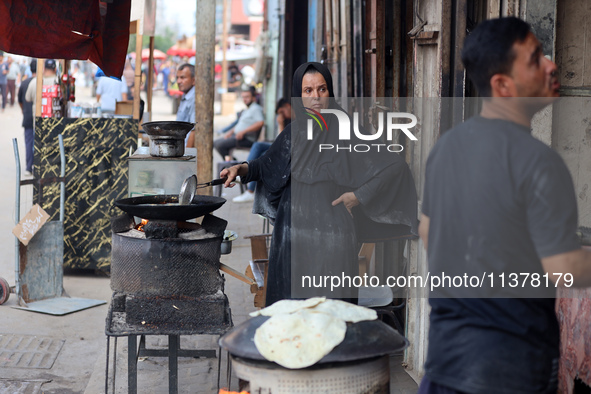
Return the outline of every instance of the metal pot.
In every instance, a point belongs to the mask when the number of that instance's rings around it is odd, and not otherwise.
[[[163,157],[180,157],[184,155],[185,143],[184,139],[175,139],[168,137],[160,137],[150,136],[149,150],[150,156]]]
[[[150,142],[149,151],[152,156],[163,157],[179,157],[184,155],[185,141],[186,134],[194,128],[195,124],[187,122],[171,121],[159,121],[157,122],[148,122],[142,124],[142,128],[150,136]]]
[[[227,230],[225,230],[224,233],[223,239],[221,245],[221,254],[227,254],[231,253],[232,247],[232,241],[236,239],[237,239],[237,233],[233,231]]]

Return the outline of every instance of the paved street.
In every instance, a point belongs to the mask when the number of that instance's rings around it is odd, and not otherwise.
[[[0,367],[0,392],[53,393],[103,393],[105,389],[105,370],[106,338],[104,330],[108,306],[104,305],[60,317],[47,315],[14,309],[16,298],[13,294],[8,302],[0,306],[0,365],[5,365],[10,354],[2,351],[7,339],[18,338],[29,344],[41,343],[52,344],[45,350],[49,361],[40,367],[27,358],[34,351],[24,348],[16,349],[24,355],[16,367]],[[18,138],[22,166],[24,166],[24,141],[20,108],[16,105],[0,114],[2,141],[0,148],[0,186],[4,192],[0,196],[3,209],[0,218],[0,246],[3,251],[0,257],[0,275],[14,286],[14,238],[11,231],[14,226],[15,200],[15,166],[12,139]],[[222,262],[243,273],[250,257],[250,245],[242,236],[261,233],[263,226],[263,219],[251,213],[251,204],[233,204],[231,198],[239,194],[239,187],[226,190],[228,202],[214,214],[229,221],[228,229],[236,231],[240,237],[233,243],[231,255],[222,256]],[[203,359],[179,358],[179,384],[181,393],[216,393],[217,359]],[[110,301],[111,293],[108,278],[89,273],[64,276],[64,288],[70,296]],[[138,393],[168,393],[167,362],[165,358],[141,358],[138,364]],[[243,322],[254,309],[249,286],[226,274],[225,291],[229,298],[234,324]],[[116,393],[127,393],[127,364],[126,338],[120,338],[117,347],[117,367],[115,383],[110,369],[109,393],[114,385]],[[392,393],[416,393],[416,385],[400,366],[401,357],[392,357]],[[171,101],[160,91],[154,95],[152,120],[173,120]],[[217,349],[216,338],[211,336],[184,336],[181,341],[182,348]],[[23,187],[21,216],[30,209],[32,202],[32,191]],[[148,337],[148,346],[164,348],[167,337]],[[78,102],[90,102],[89,89],[78,89]],[[214,127],[219,128],[231,121],[232,117],[218,116]],[[226,382],[225,357],[223,357],[222,382]],[[233,376],[231,389],[237,389],[237,379]],[[3,391],[2,387],[15,387]],[[111,348],[111,357],[115,351]]]

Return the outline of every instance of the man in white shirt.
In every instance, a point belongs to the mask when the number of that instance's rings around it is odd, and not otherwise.
[[[124,76],[122,76],[120,80],[105,76],[101,76],[98,81],[96,93],[97,100],[101,105],[101,113],[114,114],[116,109],[116,103],[118,102],[127,100],[127,95],[128,87]]]

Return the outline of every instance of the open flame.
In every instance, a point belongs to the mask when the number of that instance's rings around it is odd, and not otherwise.
[[[144,231],[143,228],[148,222],[148,220],[144,219],[142,219],[140,223],[135,227],[135,229],[140,231]]]

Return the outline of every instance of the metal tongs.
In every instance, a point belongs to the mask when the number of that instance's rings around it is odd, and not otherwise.
[[[180,190],[179,197],[179,205],[189,205],[195,196],[197,189],[224,184],[227,179],[227,177],[216,179],[206,183],[198,184],[196,175],[193,175],[184,180]]]

